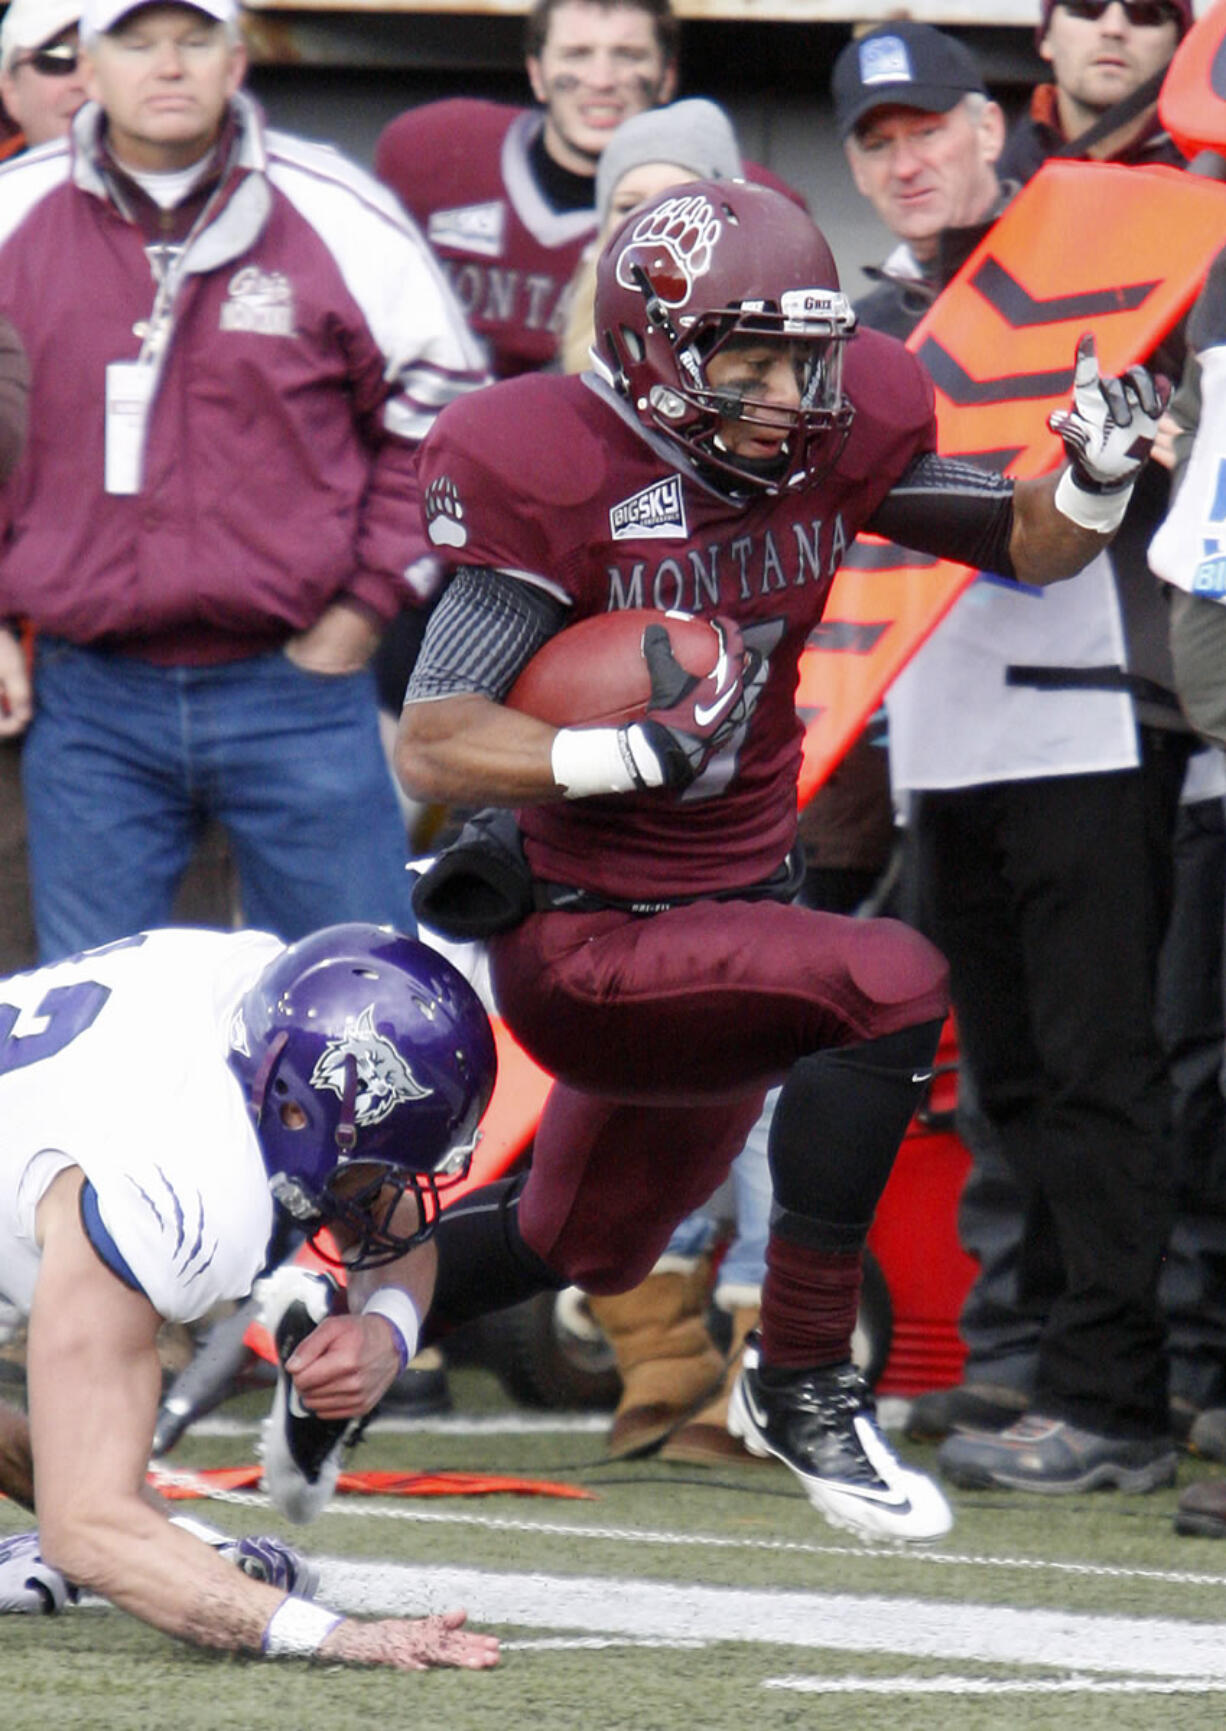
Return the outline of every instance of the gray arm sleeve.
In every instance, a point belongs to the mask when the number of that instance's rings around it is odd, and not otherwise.
[[[458,571],[433,610],[406,691],[405,704],[475,693],[501,702],[526,662],[566,623],[568,610],[562,602],[529,584],[489,567],[463,567]]]

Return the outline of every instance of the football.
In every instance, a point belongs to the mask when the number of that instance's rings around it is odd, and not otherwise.
[[[525,665],[506,700],[507,706],[554,725],[620,725],[641,718],[650,706],[651,680],[643,654],[643,637],[646,626],[657,623],[667,630],[674,657],[685,670],[701,677],[713,671],[719,652],[719,636],[709,622],[695,616],[652,609],[635,609],[592,616],[558,633]]]

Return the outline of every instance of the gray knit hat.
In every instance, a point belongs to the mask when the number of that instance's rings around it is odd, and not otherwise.
[[[739,178],[743,172],[741,158],[731,123],[722,109],[710,100],[695,98],[635,114],[617,127],[600,157],[596,177],[596,206],[600,228],[605,225],[612,196],[620,180],[629,170],[650,163],[673,163],[703,179]]]

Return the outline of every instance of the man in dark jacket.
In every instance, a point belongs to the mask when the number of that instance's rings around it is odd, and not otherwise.
[[[949,956],[967,1088],[981,1110],[963,1122],[976,1159],[959,1224],[983,1268],[962,1320],[970,1351],[964,1385],[913,1413],[912,1429],[927,1434],[970,1422],[982,1430],[946,1442],[940,1465],[956,1483],[1062,1491],[1106,1484],[1143,1491],[1174,1477],[1157,1278],[1169,1223],[1168,1077],[1153,1022],[1158,952],[1171,901],[1171,836],[1190,739],[1173,706],[1163,606],[1136,550],[1137,522],[1153,523],[1152,480],[1144,480],[1113,551],[1048,602],[975,584],[889,695],[895,788],[913,797],[911,826],[926,928]],[[1172,53],[1182,31],[1175,10],[1107,5],[1094,20],[1081,3],[1045,8],[1040,44],[1059,80],[1003,153],[991,142],[1005,174],[1023,175],[1118,103]],[[854,171],[864,145],[871,175],[874,114],[898,115],[866,103],[887,93],[874,34],[851,48],[842,70],[865,88],[849,153]],[[983,231],[924,238],[931,256],[916,267],[931,302]],[[1100,127],[1106,148],[1157,150],[1148,120]],[[895,255],[882,311],[926,311]],[[932,197],[919,170],[897,203],[914,227]],[[916,84],[933,84],[931,35],[912,30],[905,47],[920,58]],[[1042,663],[1043,686],[1020,684],[1013,663]],[[983,728],[965,726],[976,697],[985,705]],[[1126,646],[1117,667],[1100,666],[1111,643]],[[1108,861],[1099,843],[1104,826],[1116,841]],[[917,124],[913,131],[931,153],[934,135]],[[878,211],[900,233],[893,211],[878,197]]]

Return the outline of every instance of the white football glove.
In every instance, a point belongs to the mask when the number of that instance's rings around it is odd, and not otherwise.
[[[1170,390],[1167,380],[1153,377],[1144,367],[1135,364],[1118,377],[1101,377],[1093,334],[1087,332],[1077,344],[1072,405],[1049,416],[1048,425],[1062,439],[1077,485],[1090,494],[1114,493],[1130,487],[1149,455]]]
[[[0,1541],[0,1613],[54,1614],[77,1599],[78,1591],[61,1573],[44,1562],[40,1554],[38,1532],[30,1531]]]
[[[271,1535],[235,1538],[190,1516],[171,1516],[171,1522],[212,1547],[218,1554],[250,1577],[304,1599],[313,1599],[318,1589],[319,1579],[318,1568],[295,1549]]]

